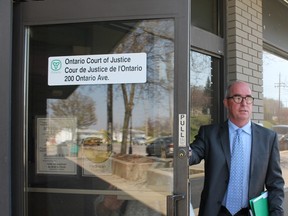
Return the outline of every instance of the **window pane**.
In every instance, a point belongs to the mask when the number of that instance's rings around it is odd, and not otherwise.
[[[274,125],[284,124],[288,124],[288,117],[287,113],[288,109],[288,74],[287,70],[288,64],[288,60],[267,52],[264,52],[263,57],[263,82],[264,86],[263,90],[264,100],[264,114],[265,126],[270,128]]]
[[[191,13],[191,20],[192,18],[191,24],[195,26],[215,34],[219,35],[220,33],[218,27],[219,29],[218,13],[219,15],[218,6],[218,1],[204,0],[198,1],[200,0],[192,0],[191,3],[191,8],[192,6]]]
[[[218,84],[219,68],[219,59],[203,54],[191,50],[190,55],[190,84],[191,108],[190,112],[191,120],[190,122],[191,126],[191,134],[190,132],[191,139],[193,139],[201,125],[219,121],[219,117],[218,113],[219,107],[217,107],[220,93],[217,88]]]
[[[280,160],[283,176],[286,183],[288,180],[285,176],[287,176],[287,160],[288,140],[288,70],[287,72],[288,64],[288,60],[271,53],[265,51],[263,54],[263,85],[264,107],[264,121],[263,123],[264,127],[270,128],[278,133],[279,147],[281,160]]]
[[[190,135],[191,143],[194,139],[194,137],[198,132],[200,126],[203,125],[215,122],[219,122],[220,118],[219,111],[219,104],[220,92],[218,87],[219,85],[219,72],[220,60],[214,57],[196,52],[191,50],[190,55],[190,104],[190,129],[191,127]],[[199,164],[191,166],[189,168],[189,176],[191,184],[191,198],[193,206],[196,213],[198,209],[200,202],[200,197],[202,190],[204,179],[204,161]]]
[[[287,0],[279,0],[275,1],[267,0],[263,0],[263,36],[266,42],[282,50],[288,51],[288,36],[287,38],[288,30],[287,26],[288,24],[287,14],[288,12],[288,4]]]

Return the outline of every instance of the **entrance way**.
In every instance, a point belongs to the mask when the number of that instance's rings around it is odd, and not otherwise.
[[[25,89],[24,98],[22,102],[24,125],[23,146],[17,146],[18,150],[24,152],[23,160],[19,162],[18,170],[24,165],[24,172],[17,181],[24,181],[23,196],[19,195],[15,202],[24,201],[23,212],[27,215],[67,216],[76,215],[82,216],[133,215],[189,215],[189,180],[187,146],[189,139],[189,108],[188,103],[189,81],[188,62],[189,56],[188,11],[186,3],[177,1],[163,2],[146,1],[142,8],[127,1],[117,7],[114,1],[104,3],[92,1],[69,1],[69,10],[63,2],[48,1],[24,2],[18,4],[19,28],[23,30],[25,41],[22,45],[24,51],[21,57],[25,66],[16,73],[24,74],[23,88]]]

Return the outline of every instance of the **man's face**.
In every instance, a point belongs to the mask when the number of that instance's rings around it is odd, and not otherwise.
[[[225,106],[228,110],[229,115],[229,119],[236,125],[240,127],[244,126],[249,120],[252,112],[252,109],[253,103],[248,104],[246,99],[241,98],[243,99],[240,103],[236,103],[233,98],[225,98],[223,102]],[[228,95],[229,97],[236,96],[244,97],[251,96],[251,91],[248,85],[249,84],[238,82],[240,83],[235,83],[230,89],[230,94]]]

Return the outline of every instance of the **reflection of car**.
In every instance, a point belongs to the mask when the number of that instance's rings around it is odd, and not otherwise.
[[[286,134],[288,134],[288,125],[274,125],[272,126],[272,130],[274,130],[278,135],[278,140],[280,141],[281,138]]]
[[[170,136],[166,136],[168,137],[159,137],[154,139],[148,143],[147,142],[146,152],[148,156],[152,156],[152,155],[164,158],[171,157],[173,157],[174,148],[173,143],[173,138]]]
[[[279,140],[279,148],[282,152],[282,150],[287,150],[288,148],[288,134],[286,134],[282,136]]]
[[[146,138],[144,137],[134,137],[133,140],[133,144],[136,145],[142,145],[146,143]]]
[[[288,125],[273,125],[272,128],[277,134],[278,136],[279,145],[279,149],[280,151],[285,150],[287,150],[288,148]]]
[[[103,143],[102,139],[97,137],[88,137],[82,140],[82,144],[85,146],[95,146],[93,145],[99,146]]]

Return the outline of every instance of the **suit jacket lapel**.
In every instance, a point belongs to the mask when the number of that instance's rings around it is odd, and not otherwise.
[[[258,130],[256,126],[255,128],[255,123],[252,122],[251,125],[251,131],[252,135],[251,140],[252,138],[251,148],[250,165],[250,171],[249,192],[253,189],[253,185],[255,185],[258,180],[258,178],[253,178],[253,174],[255,173],[255,169],[257,168],[257,159],[260,149],[262,149],[258,146],[261,145],[261,135],[260,135]],[[249,198],[251,198],[250,196],[249,194]],[[257,137],[257,139],[254,138]]]
[[[224,154],[225,157],[227,162],[228,170],[228,171],[230,170],[231,158],[230,147],[229,136],[228,121],[225,121],[220,127],[220,136],[221,144]]]

